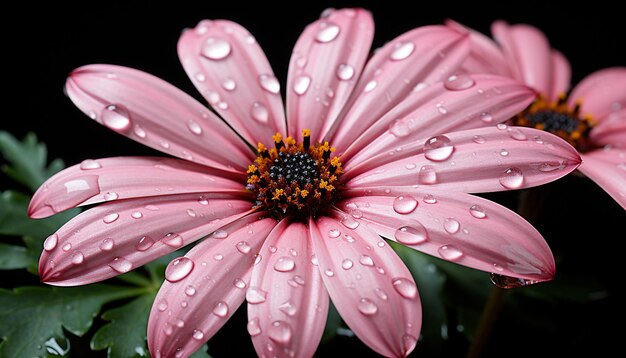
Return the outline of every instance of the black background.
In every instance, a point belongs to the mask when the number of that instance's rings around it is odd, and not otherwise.
[[[304,26],[314,21],[326,7],[362,6],[372,11],[377,26],[373,47],[379,47],[396,36],[417,26],[439,23],[448,17],[488,34],[492,20],[504,19],[512,23],[531,23],[547,33],[554,47],[562,51],[572,64],[574,84],[593,71],[610,66],[625,65],[626,16],[611,5],[601,2],[584,2],[580,5],[548,5],[541,2],[527,1],[504,5],[496,3],[464,2],[461,6],[444,1],[414,2],[292,2],[286,7],[263,2],[250,5],[235,1],[204,1],[197,4],[178,1],[162,5],[147,3],[122,4],[100,3],[93,7],[49,5],[42,9],[33,4],[2,11],[2,51],[3,67],[0,77],[3,93],[0,129],[9,131],[20,137],[32,130],[47,144],[52,157],[62,157],[69,166],[85,159],[123,155],[156,154],[152,151],[99,125],[79,112],[63,94],[63,84],[68,73],[74,68],[91,63],[109,63],[134,67],[157,75],[200,99],[179,63],[176,52],[176,42],[181,30],[205,18],[233,20],[248,28],[263,48],[278,78],[284,85],[291,49]],[[588,275],[610,289],[610,298],[585,305],[558,307],[546,312],[558,328],[553,336],[544,336],[508,325],[505,316],[500,320],[486,352],[488,356],[521,356],[532,352],[549,354],[598,353],[621,347],[618,334],[622,329],[624,309],[614,291],[622,284],[622,250],[626,222],[623,210],[600,189],[586,179],[571,176],[548,186],[549,195],[537,226],[551,246],[559,262],[558,273]],[[245,317],[240,314],[211,341],[211,353],[219,357],[251,353],[252,346],[245,331]],[[515,205],[515,198],[509,194],[496,194],[488,196],[510,206]],[[348,343],[353,353],[371,354],[363,345]],[[339,352],[343,345],[323,349],[319,354],[326,356]],[[3,191],[8,184],[4,177],[0,181]],[[608,324],[617,324],[617,331]]]

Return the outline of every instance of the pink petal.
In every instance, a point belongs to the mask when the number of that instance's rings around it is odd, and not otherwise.
[[[612,112],[604,117],[597,125],[593,127],[590,133],[590,138],[596,146],[602,146],[609,145],[614,147],[618,147],[626,148],[626,107],[616,111]]]
[[[214,192],[243,194],[243,187],[240,181],[236,181],[222,177],[225,173],[206,167],[175,159],[151,157],[120,157],[84,161],[58,173],[46,181],[35,193],[29,205],[29,216],[33,218],[43,218],[76,206],[115,200],[169,194]]]
[[[198,102],[188,95],[164,81],[151,75],[134,69],[111,65],[88,65],[72,71],[66,83],[67,94],[78,108],[95,120],[111,129],[136,141],[165,153],[198,163],[237,173],[245,173],[247,166],[254,158],[253,154],[227,125]]]
[[[453,28],[460,32],[466,32],[469,34],[471,43],[470,54],[463,63],[462,68],[469,73],[477,74],[481,73],[486,74],[494,74],[508,77],[512,77],[510,65],[506,60],[501,50],[493,40],[481,33],[466,27],[455,21],[451,20],[445,20],[446,26]]]
[[[601,121],[612,112],[626,107],[626,67],[614,67],[597,71],[588,76],[579,83],[572,91],[569,97],[569,105],[573,106],[577,103],[581,103],[581,113],[584,115],[591,115],[596,121]]]
[[[403,100],[413,91],[440,81],[456,71],[469,52],[469,41],[467,36],[444,26],[427,26],[412,30],[398,37],[377,51],[367,65],[346,107],[345,114],[341,115],[327,137],[332,139],[332,144],[341,152],[361,134],[381,117]]]
[[[461,75],[452,78],[464,82],[464,88],[451,90],[452,83],[438,82],[421,91],[412,93],[403,101],[368,128],[363,135],[356,139],[342,155],[342,160],[347,164],[346,168],[357,165],[374,155],[390,152],[401,146],[419,141],[420,143],[429,138],[443,133],[492,125],[507,120],[527,107],[535,98],[534,91],[514,80],[490,75]]]
[[[152,356],[159,357],[189,356],[214,335],[224,324],[243,302],[252,267],[256,259],[256,254],[259,250],[265,238],[276,224],[275,220],[270,218],[262,219],[262,213],[254,213],[223,228],[227,237],[223,239],[206,239],[191,250],[179,261],[173,260],[166,270],[166,278],[155,299],[148,323],[148,343]]]
[[[271,141],[271,136],[278,132],[285,133],[286,127],[282,100],[280,95],[279,84],[261,48],[252,35],[244,28],[238,24],[227,20],[210,21],[206,20],[200,22],[195,29],[185,31],[179,39],[178,48],[179,58],[192,82],[213,108],[252,146],[256,146],[259,141]]]
[[[124,273],[208,235],[225,225],[245,215],[250,209],[251,203],[231,195],[207,193],[203,195],[195,194],[168,195],[120,201],[104,204],[83,212],[68,222],[49,238],[40,259],[39,271],[42,281],[57,286],[76,286],[100,281]],[[215,237],[221,236],[218,231]]]
[[[540,234],[527,222],[515,213],[491,201],[467,194],[442,191],[407,188],[387,190],[375,188],[363,196],[357,196],[338,203],[339,208],[359,217],[358,221],[375,231],[380,235],[425,253],[472,268],[502,275],[534,281],[543,281],[552,279],[555,271],[555,263],[549,247]]]
[[[569,62],[561,52],[552,49],[551,55],[552,59],[551,69],[552,67],[551,86],[551,90],[548,95],[548,99],[552,101],[558,100],[559,96],[564,95],[567,93],[570,87],[571,73],[571,67]]]
[[[284,219],[272,232],[264,243],[260,253],[262,259],[253,269],[249,292],[251,298],[248,302],[248,331],[251,335],[257,354],[261,356],[312,357],[320,341],[325,326],[329,303],[329,298],[318,270],[311,262],[312,246],[307,227],[301,223],[291,223]]]
[[[555,135],[536,129],[503,126],[504,129],[489,127],[450,133],[427,140],[443,144],[441,148],[424,150],[425,142],[418,142],[399,147],[399,151],[390,156],[386,153],[373,158],[356,168],[351,168],[345,173],[347,181],[346,186],[350,188],[408,186],[426,186],[436,189],[472,193],[518,189],[540,185],[553,181],[571,172],[579,165],[581,160],[577,151],[566,142]]]
[[[343,319],[359,338],[372,349],[382,355],[399,357],[408,355],[414,349],[421,327],[421,305],[416,285],[409,271],[390,246],[374,232],[364,225],[360,225],[349,215],[334,210],[333,217],[321,217],[315,221],[310,220],[311,236],[316,259],[325,285],[335,306]]]
[[[312,138],[314,142],[323,140],[323,136],[343,108],[357,82],[367,58],[374,33],[374,24],[370,13],[362,9],[345,9],[332,11],[319,20],[307,26],[295,46],[290,63],[287,90],[287,116],[290,122],[290,131],[293,136],[299,136],[303,129],[310,129]]]
[[[601,187],[618,203],[626,210],[626,150],[614,148],[599,149],[583,154],[583,163],[578,169]]]

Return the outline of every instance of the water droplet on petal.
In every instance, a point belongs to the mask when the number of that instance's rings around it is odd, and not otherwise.
[[[103,219],[103,222],[107,224],[113,223],[115,221],[119,218],[119,214],[115,213],[109,213],[111,214],[107,214]]]
[[[316,41],[322,43],[326,43],[330,42],[335,39],[338,35],[340,31],[340,27],[332,23],[326,22],[320,23],[320,30],[317,34],[315,38]]]
[[[522,187],[524,181],[524,177],[520,169],[516,167],[512,167],[507,169],[499,179],[500,184],[505,188],[510,189],[518,189]]]
[[[505,289],[509,289],[521,287],[535,284],[541,281],[536,280],[530,280],[502,275],[491,273],[490,276],[492,283],[498,287]]]
[[[477,135],[476,134],[473,138],[473,141],[478,144],[483,144],[487,141],[486,140],[483,136]]]
[[[76,265],[83,263],[85,258],[84,257],[83,253],[79,251],[75,251],[72,255],[71,262]]]
[[[456,220],[452,218],[446,218],[444,221],[444,230],[450,234],[454,234],[458,232],[460,228],[460,223]]]
[[[466,90],[474,86],[475,82],[469,75],[465,74],[458,75],[453,75],[448,77],[444,83],[444,87],[449,90],[454,91]]]
[[[463,256],[463,252],[458,249],[452,245],[442,245],[438,250],[439,255],[443,258],[450,261],[454,261],[459,259]]]
[[[148,236],[143,236],[136,245],[135,248],[139,251],[145,251],[152,247],[154,245],[155,241],[151,238]]]
[[[80,165],[80,169],[84,170],[88,170],[97,169],[101,168],[101,165],[95,160],[89,159],[85,159],[87,160],[82,161]]]
[[[173,233],[168,233],[160,240],[166,245],[171,247],[176,248],[183,246],[183,238],[179,234]]]
[[[309,87],[311,82],[311,77],[307,75],[301,75],[295,80],[293,88],[295,93],[299,95],[301,95],[305,94]]]
[[[421,91],[429,86],[429,84],[424,82],[420,82],[413,88],[413,92],[417,92]]]
[[[496,125],[496,129],[497,128],[500,130],[504,130],[508,128],[508,126],[507,125],[503,123],[500,123]]]
[[[190,285],[186,287],[185,292],[186,295],[192,297],[190,296],[194,296],[196,292],[196,288],[194,286]]]
[[[496,271],[502,272],[504,269],[503,267],[499,265],[494,263],[493,266]]]
[[[46,238],[43,245],[45,251],[51,251],[55,249],[58,243],[58,236],[57,234],[53,234]]]
[[[276,77],[272,75],[268,74],[261,74],[259,77],[259,83],[262,88],[268,92],[275,94],[278,94],[280,91],[280,85]]]
[[[279,320],[273,322],[269,328],[267,333],[270,339],[277,343],[287,345],[291,339],[292,335],[292,330],[290,325],[286,322]]]
[[[490,113],[486,112],[482,112],[480,116],[480,118],[483,122],[488,123],[489,123],[493,122],[494,118],[493,117]]]
[[[113,249],[114,245],[114,240],[110,238],[105,238],[100,244],[99,246],[100,250],[105,251],[109,251]]]
[[[113,192],[108,192],[104,194],[103,198],[105,201],[109,201],[116,200],[120,197],[119,196],[117,193]]]
[[[244,241],[241,241],[237,243],[236,247],[239,252],[243,254],[247,254],[251,251],[251,247],[248,242]]]
[[[433,204],[437,203],[437,202],[436,198],[432,195],[430,194],[428,194],[424,196],[423,201],[428,204]]]
[[[508,127],[507,131],[510,137],[516,140],[521,141],[525,141],[529,139],[527,137],[520,129],[512,127]]]
[[[163,329],[164,333],[169,336],[172,335],[173,331],[173,327],[169,323],[165,323],[165,325]]]
[[[432,184],[436,184],[438,179],[437,180],[437,175],[434,167],[430,165],[425,165],[420,168],[420,170],[418,176],[418,180],[420,184],[430,185]]]
[[[229,311],[229,307],[226,302],[220,301],[218,301],[214,306],[212,312],[214,314],[219,317],[225,317],[228,315]]]
[[[432,161],[444,161],[448,159],[453,154],[454,148],[449,138],[443,135],[432,137],[425,142],[424,147],[424,154],[426,158]]]
[[[233,285],[237,288],[242,289],[246,287],[246,285],[245,281],[239,278],[238,278],[233,281]]]
[[[411,133],[411,131],[408,125],[402,120],[398,120],[394,122],[394,124],[390,127],[389,131],[395,136],[399,138],[405,137]]]
[[[295,267],[295,262],[292,258],[284,256],[282,257],[281,257],[275,262],[274,267],[275,270],[281,272],[287,272],[292,271]]]
[[[417,295],[417,287],[413,281],[407,278],[400,277],[392,279],[392,284],[397,292],[403,297],[409,299],[414,299]]]
[[[250,112],[251,117],[261,123],[267,123],[269,119],[269,112],[265,106],[260,102],[254,102],[252,105]]]
[[[362,255],[359,260],[359,263],[365,266],[370,266],[368,267],[374,266],[374,263],[371,257],[367,255]]]
[[[72,247],[71,243],[67,243],[63,245],[62,250],[65,252],[70,251]]]
[[[347,64],[341,64],[337,67],[336,76],[341,80],[349,80],[353,78],[355,73],[355,68]]]
[[[216,230],[216,231],[212,233],[211,237],[215,239],[224,239],[228,237],[228,232],[225,230],[219,229],[221,230]]]
[[[230,55],[232,48],[229,42],[223,39],[211,37],[208,37],[202,47],[201,52],[202,56],[211,60],[220,60],[224,59]]]
[[[231,78],[229,77],[227,77],[222,80],[221,84],[224,89],[228,91],[233,91],[235,90],[237,86],[235,81]]]
[[[342,267],[344,270],[348,270],[353,267],[353,262],[349,259],[344,259],[342,262]]]
[[[421,225],[414,222],[410,225],[401,227],[397,229],[394,235],[395,239],[399,242],[403,244],[409,245],[413,245],[420,244],[424,242],[428,239],[428,235],[426,229]]]
[[[204,196],[200,196],[198,200],[198,203],[202,205],[208,205],[209,203],[208,199]]]
[[[248,321],[247,326],[248,333],[253,337],[258,335],[262,332],[261,328],[259,324],[259,320],[258,318],[254,318],[254,319]]]
[[[399,196],[395,198],[393,204],[393,208],[397,213],[405,215],[411,213],[416,209],[418,205],[418,201],[413,197],[409,195]]]
[[[196,217],[197,215],[197,213],[192,209],[187,209],[186,212],[188,216],[192,217]]]
[[[352,216],[345,216],[341,221],[342,224],[346,227],[353,230],[357,228],[360,224],[359,221],[355,220]]]
[[[214,255],[213,258],[215,261],[219,261],[223,260],[224,256],[221,254],[218,253]]]
[[[374,302],[369,299],[365,298],[361,298],[359,301],[357,308],[363,314],[367,316],[371,316],[377,313],[378,311],[378,307]]]
[[[292,302],[288,300],[279,306],[278,307],[279,310],[289,316],[292,317],[297,313],[297,309],[293,302]]]
[[[247,290],[246,295],[246,299],[248,303],[253,304],[258,304],[266,301],[267,296],[267,292],[257,287],[252,286]]]
[[[192,336],[195,340],[199,340],[199,341],[203,340],[204,336],[204,333],[200,330],[197,329],[193,331],[193,335]]]
[[[390,59],[396,61],[403,60],[410,56],[413,52],[415,48],[415,44],[412,42],[399,42],[394,45],[394,49],[391,53],[390,55]]]
[[[206,81],[206,77],[203,73],[199,72],[195,74],[195,77],[198,82],[204,82]]]
[[[368,93],[375,89],[377,85],[377,81],[376,80],[372,80],[368,82],[364,88],[364,93]]]
[[[168,308],[168,304],[166,300],[164,299],[160,299],[157,303],[157,307],[158,311],[163,312]]]
[[[195,134],[196,135],[201,135],[203,131],[201,127],[198,123],[193,120],[189,120],[187,123],[187,127],[191,133]]]
[[[486,213],[483,208],[479,205],[472,205],[469,210],[471,215],[476,218],[481,219],[485,218],[486,217]]]
[[[119,273],[124,273],[129,272],[132,268],[132,263],[128,260],[122,257],[116,257],[109,265],[110,267]]]
[[[131,123],[130,114],[128,110],[124,106],[117,104],[111,104],[104,108],[101,114],[102,121],[104,125],[113,130],[119,132],[123,132],[129,129]]]
[[[333,270],[331,269],[327,269],[323,272],[329,277],[333,277],[335,275]]]
[[[408,353],[412,352],[415,347],[417,343],[417,338],[412,335],[408,334],[407,334],[402,337],[405,355],[408,355]]]
[[[165,278],[170,282],[177,282],[183,279],[189,275],[192,271],[194,267],[194,262],[190,259],[186,257],[179,257],[179,258],[172,260],[168,265],[165,271]]]
[[[143,217],[143,214],[141,212],[137,211],[131,213],[131,217],[135,219],[139,219]]]
[[[341,232],[337,229],[331,229],[330,231],[329,229],[328,236],[331,238],[338,238],[341,234]]]
[[[376,288],[375,291],[375,293],[381,300],[386,301],[388,298],[388,296],[386,292],[380,288]]]

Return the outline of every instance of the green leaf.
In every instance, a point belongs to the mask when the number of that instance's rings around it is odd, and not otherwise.
[[[35,134],[30,133],[21,141],[17,140],[14,136],[9,133],[4,131],[0,131],[0,153],[11,165],[2,165],[2,170],[9,176],[15,180],[25,185],[34,191],[49,177],[64,167],[63,163],[60,159],[55,160],[46,168],[47,150],[45,144],[38,142]]]
[[[45,356],[45,342],[52,338],[64,338],[63,328],[75,335],[81,336],[87,332],[104,304],[116,300],[135,296],[146,290],[129,287],[122,287],[97,284],[88,286],[68,288],[46,287],[20,287],[13,290],[0,289],[0,336],[3,340],[0,344],[0,357],[38,357]]]
[[[96,332],[91,341],[91,348],[94,350],[108,349],[107,353],[109,358],[126,358],[136,356],[145,356],[147,351],[146,340],[146,329],[150,310],[156,293],[151,293],[142,296],[123,306],[106,311],[101,317],[110,322]]]
[[[0,244],[0,269],[5,270],[20,269],[25,268],[32,267],[32,265],[37,263],[37,259],[32,256],[28,251],[26,247],[1,243]]]

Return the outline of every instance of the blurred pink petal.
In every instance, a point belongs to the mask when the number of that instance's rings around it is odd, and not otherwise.
[[[469,40],[465,35],[443,26],[426,26],[408,32],[398,37],[376,51],[374,55],[368,62],[350,100],[346,105],[345,111],[327,136],[340,153],[345,150],[357,137],[386,113],[407,97],[414,89],[433,84],[447,78],[456,70],[469,52]]]
[[[166,280],[161,287],[153,304],[148,324],[148,344],[153,355],[159,357],[189,356],[214,335],[234,313],[243,301],[248,287],[251,270],[264,239],[276,224],[275,220],[268,218],[262,219],[262,214],[255,213],[241,219],[223,228],[223,238],[205,240],[192,249],[181,259],[176,259],[171,262],[166,270]]]
[[[245,172],[246,165],[255,158],[238,136],[227,125],[190,96],[162,80],[151,75],[134,69],[111,65],[88,65],[74,70],[66,81],[66,88],[68,95],[74,104],[93,119],[115,131],[145,145],[177,157],[232,172]]]
[[[255,146],[260,138],[269,138],[276,132],[286,133],[286,125],[282,100],[280,94],[280,86],[261,48],[252,35],[239,24],[226,20],[200,21],[195,29],[186,31],[181,35],[178,45],[179,58],[192,82],[209,103],[250,145]]]
[[[606,191],[622,208],[626,209],[626,149],[608,148],[598,149],[582,154],[583,162],[579,168],[580,171],[586,175]]]
[[[189,193],[200,193],[211,192],[244,194],[240,176],[238,181],[224,177],[227,173],[176,159],[152,157],[120,157],[85,161],[61,171],[46,181],[32,197],[29,207],[29,216],[33,218],[43,218],[76,206],[100,203],[101,202],[141,197]]]
[[[601,70],[593,73],[582,80],[572,91],[569,97],[569,105],[573,107],[576,103],[581,102],[581,113],[584,115],[590,114],[596,121],[601,121],[612,112],[626,107],[626,67],[614,67]]]
[[[402,146],[391,155],[384,153],[373,157],[368,161],[355,168],[347,166],[345,176],[351,179],[345,184],[350,188],[403,186],[408,187],[418,186],[436,189],[472,193],[487,192],[526,188],[551,182],[573,171],[580,163],[580,158],[576,150],[563,140],[549,133],[529,128],[500,126],[504,129],[487,127],[445,134],[426,141]],[[430,143],[438,143],[442,147],[435,148]]]
[[[367,190],[353,190],[348,194],[356,197],[342,200],[337,206],[354,217],[356,212],[362,225],[374,230],[380,235],[430,255],[483,271],[533,281],[551,280],[555,272],[555,264],[551,251],[542,236],[527,222],[515,213],[491,201],[467,194],[444,191],[402,188],[403,189],[374,187]]]
[[[535,99],[535,91],[510,79],[489,75],[460,75],[451,77],[452,81],[440,82],[418,92],[413,92],[403,101],[373,124],[359,137],[353,142],[342,156],[347,168],[352,168],[375,155],[390,152],[401,146],[417,142],[423,143],[428,138],[448,132],[495,125],[508,119],[528,106]],[[460,88],[455,87],[455,81],[463,81]]]
[[[601,147],[607,145],[614,147],[622,148],[626,149],[626,107],[622,109],[609,114],[590,131],[590,138],[596,146]]]
[[[547,99],[553,101],[558,100],[559,96],[565,95],[568,91],[570,87],[571,75],[571,68],[568,60],[564,57],[562,53],[553,49],[551,52],[552,65],[551,78],[551,91],[546,93]]]
[[[248,331],[252,338],[258,356],[270,356],[313,357],[321,338],[325,326],[329,303],[329,298],[318,269],[310,262],[313,255],[312,240],[305,224],[283,220],[278,225],[266,239],[260,252],[261,260],[254,266],[250,282],[248,306]]]
[[[316,260],[326,287],[335,306],[352,331],[367,345],[381,355],[399,357],[408,355],[414,348],[418,338],[421,326],[421,305],[416,284],[407,268],[390,246],[381,238],[364,225],[360,225],[348,214],[334,212],[335,218],[321,217],[309,223]]]
[[[238,198],[232,195],[207,193],[203,195],[197,194],[183,194],[143,198],[107,203],[83,212],[68,222],[49,238],[42,252],[39,264],[39,273],[43,282],[58,286],[73,286],[97,282],[129,271],[208,235],[225,225],[245,215],[250,209],[249,199]],[[222,236],[219,231],[214,237]]]
[[[342,110],[360,76],[367,58],[374,33],[374,24],[370,13],[362,9],[345,9],[331,11],[327,16],[311,24],[304,30],[294,48],[289,67],[289,73],[286,90],[287,96],[287,116],[290,120],[290,135],[299,136],[303,129],[310,129],[312,141],[322,141],[324,135]]]

